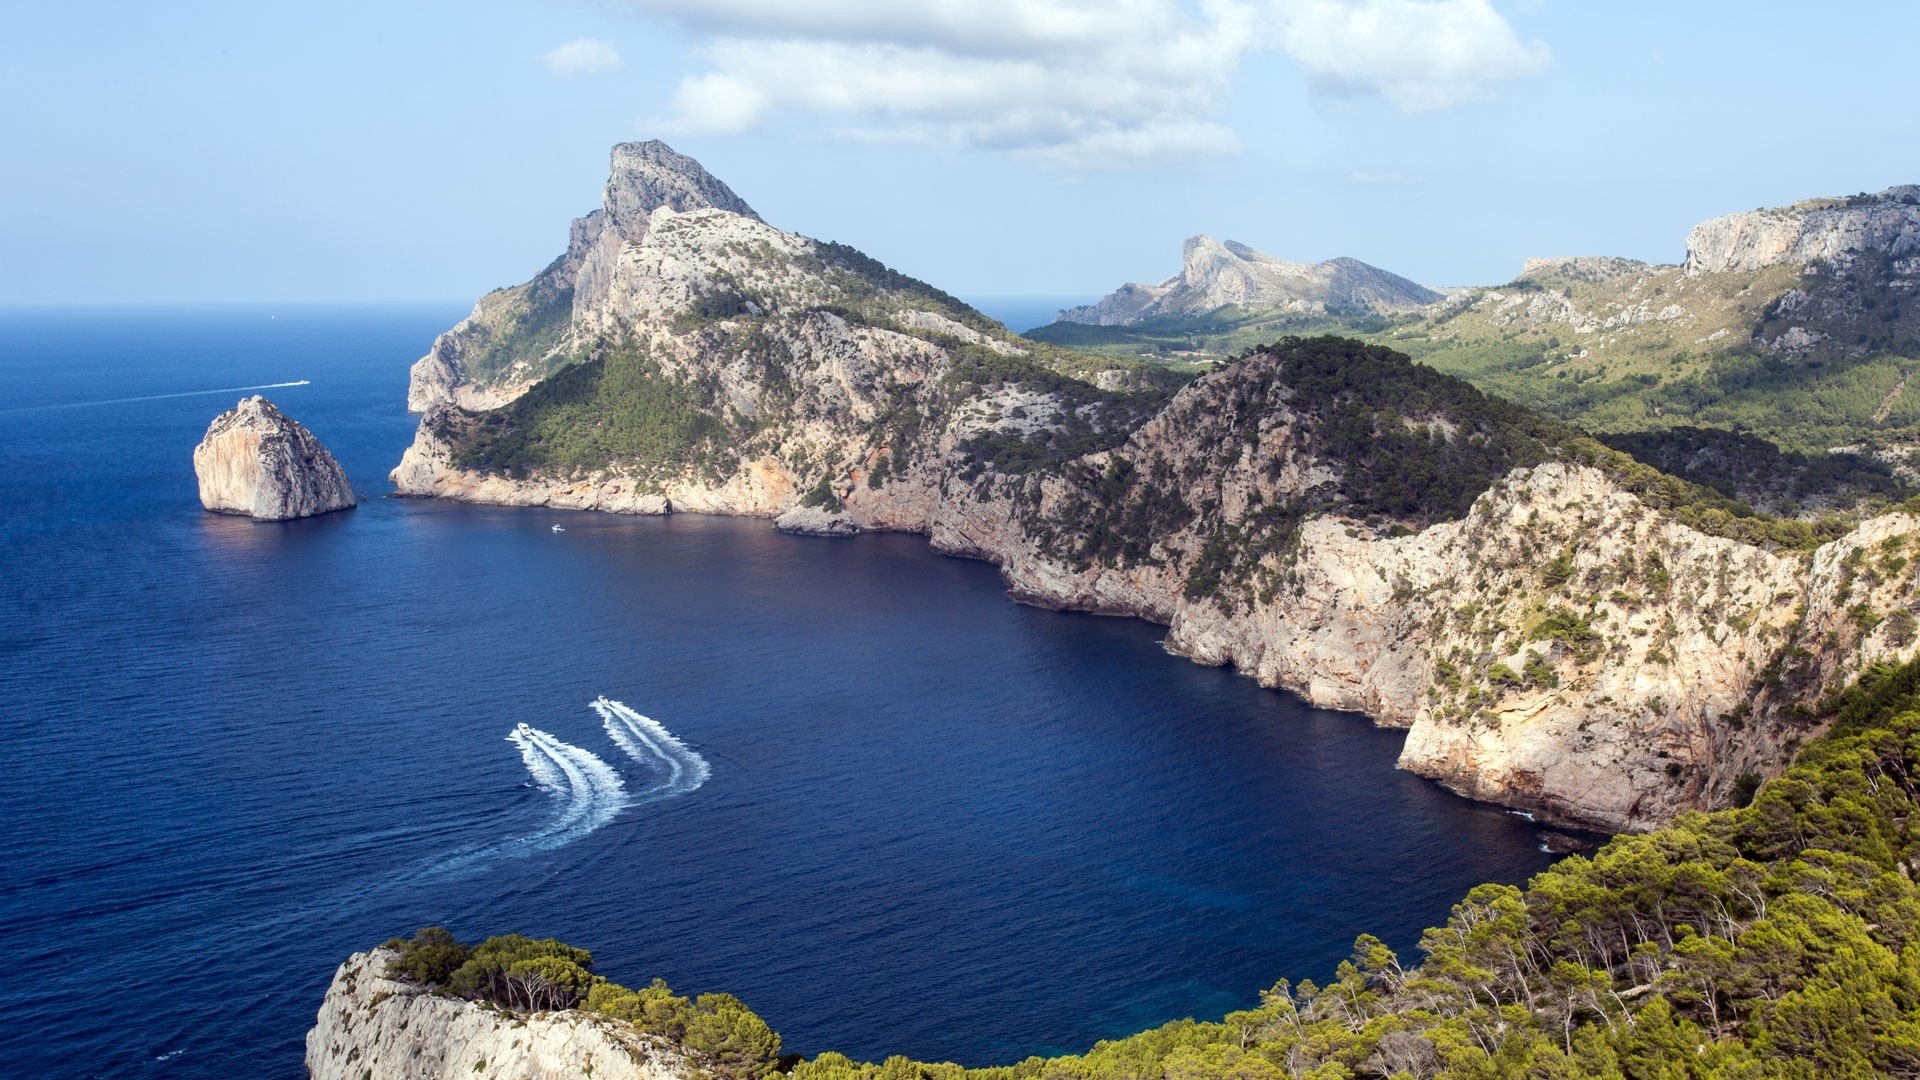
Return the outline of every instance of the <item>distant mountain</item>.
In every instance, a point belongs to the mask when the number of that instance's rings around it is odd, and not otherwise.
[[[1185,241],[1182,272],[1158,285],[1126,284],[1099,302],[1061,312],[1057,321],[1103,326],[1125,325],[1168,315],[1201,315],[1231,306],[1304,315],[1397,313],[1417,309],[1444,299],[1444,294],[1355,259],[1338,258],[1315,264],[1292,263],[1233,241],[1221,242],[1203,234]]]
[[[1134,286],[1026,336],[1101,355],[1204,368],[1291,333],[1340,333],[1391,346],[1480,388],[1598,433],[1655,433],[1696,428],[1754,435],[1790,453],[1783,457],[1741,454],[1699,475],[1704,483],[1732,483],[1743,499],[1794,514],[1842,508],[1879,489],[1889,466],[1910,484],[1920,479],[1920,394],[1907,381],[1920,367],[1920,184],[1725,215],[1699,224],[1686,237],[1683,258],[1667,265],[1598,255],[1527,259],[1518,276],[1505,284],[1449,290],[1440,303],[1382,315],[1382,306],[1325,307],[1283,299],[1264,307],[1223,290],[1201,301],[1209,256],[1165,286]],[[1838,447],[1878,461],[1837,486],[1818,460]],[[1681,432],[1672,446],[1633,445],[1664,466],[1697,459],[1697,437]],[[1787,461],[1811,466],[1790,476],[1770,475],[1773,466]],[[1755,444],[1737,440],[1714,447],[1713,457]]]

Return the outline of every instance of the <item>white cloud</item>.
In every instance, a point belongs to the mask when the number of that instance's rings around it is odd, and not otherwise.
[[[1340,94],[1380,93],[1403,109],[1414,112],[1445,108],[1485,95],[1495,83],[1542,74],[1551,63],[1550,49],[1540,41],[1523,43],[1513,27],[1485,0],[1279,0],[1272,8],[1278,43],[1306,69],[1321,89]]]
[[[620,66],[620,55],[610,43],[594,39],[580,38],[562,45],[543,55],[542,59],[552,71],[564,75],[581,75],[616,69]]]
[[[1344,94],[1377,92],[1407,110],[1443,107],[1477,96],[1499,81],[1537,73],[1549,62],[1545,45],[1527,43],[1483,0],[810,0],[629,0],[640,12],[672,20],[706,39],[699,52],[707,67],[682,79],[662,125],[672,132],[737,134],[754,129],[785,109],[825,116],[850,137],[997,149],[1067,168],[1125,168],[1234,152],[1239,139],[1218,119],[1235,73],[1249,54],[1277,48],[1299,60],[1318,88]]]

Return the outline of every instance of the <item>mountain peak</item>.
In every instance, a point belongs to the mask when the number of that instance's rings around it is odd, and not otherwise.
[[[1129,284],[1095,304],[1060,312],[1059,321],[1119,326],[1158,316],[1203,314],[1230,305],[1253,309],[1269,309],[1315,316],[1333,312],[1382,314],[1413,309],[1438,301],[1443,294],[1355,259],[1342,257],[1315,264],[1292,263],[1233,240],[1221,241],[1202,233],[1184,241],[1181,273],[1158,285]]]
[[[638,236],[644,231],[646,218],[663,205],[678,213],[702,209],[718,209],[760,221],[759,215],[742,199],[694,159],[677,152],[660,140],[616,144],[612,151],[609,177],[604,192],[604,208],[611,223],[623,234]]]

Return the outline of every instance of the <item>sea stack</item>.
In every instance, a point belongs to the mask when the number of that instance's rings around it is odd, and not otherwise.
[[[258,394],[241,400],[234,409],[217,416],[193,454],[201,501],[207,510],[273,521],[302,518],[354,507],[358,501],[342,468],[330,452],[305,428]]]

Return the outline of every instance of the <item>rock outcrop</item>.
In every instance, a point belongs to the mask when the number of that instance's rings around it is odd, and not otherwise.
[[[435,1080],[442,1077],[475,1076],[538,1080],[591,1076],[599,1080],[692,1080],[705,1074],[681,1050],[619,1021],[574,1010],[519,1016],[482,1004],[436,994],[416,984],[387,978],[384,973],[395,952],[380,949],[353,955],[339,967],[306,1040],[306,1070],[311,1080]]]
[[[201,502],[206,509],[216,512],[247,515],[258,520],[289,520],[355,507],[357,498],[337,460],[305,427],[288,417],[264,397],[253,395],[214,419],[193,455]]]
[[[1879,255],[1901,260],[1920,253],[1920,185],[1897,185],[1874,195],[1810,200],[1784,207],[1728,215],[1699,224],[1689,233],[1683,271],[1689,277],[1715,273],[1750,272],[1781,263],[1803,269],[1817,262],[1843,262],[1859,255]]]
[[[1097,303],[1060,312],[1058,321],[1106,326],[1124,325],[1159,316],[1204,314],[1228,306],[1306,315],[1395,313],[1416,309],[1443,300],[1443,294],[1355,259],[1342,257],[1316,264],[1291,263],[1230,240],[1223,243],[1205,235],[1190,238],[1184,245],[1182,272],[1159,285],[1127,284]]]
[[[627,277],[617,266],[626,248],[644,242],[656,211],[665,210],[669,216],[710,209],[748,223],[761,220],[748,204],[693,160],[656,141],[619,144],[614,148],[601,208],[571,223],[568,250],[528,283],[486,294],[466,319],[436,339],[430,351],[411,368],[408,409],[422,414],[443,401],[472,409],[488,409],[504,404],[564,364],[581,339],[577,329],[591,332],[607,328],[604,313],[617,282]]]
[[[1624,459],[1377,348],[1298,341],[1233,362],[1183,386],[1164,369],[1071,356],[1026,343],[948,297],[847,249],[782,232],[735,209],[662,205],[618,230],[591,225],[562,339],[572,351],[548,390],[520,396],[511,374],[459,372],[471,387],[507,398],[492,411],[436,403],[394,477],[401,494],[644,513],[671,509],[771,517],[793,532],[923,532],[938,551],[995,562],[1017,600],[1052,607],[1137,616],[1169,625],[1169,649],[1410,731],[1401,765],[1469,794],[1590,827],[1637,830],[1733,797],[1746,780],[1783,769],[1819,693],[1876,660],[1913,655],[1920,595],[1912,517],[1880,517],[1809,555],[1709,534],[1674,517],[1669,487],[1636,487]],[[1638,280],[1646,268],[1560,261],[1539,271]],[[1414,488],[1461,484],[1460,467],[1478,476],[1457,504],[1439,508]],[[1384,446],[1434,465],[1402,476]],[[1514,291],[1528,302],[1566,297],[1539,288]],[[1369,502],[1351,492],[1384,482]]]

